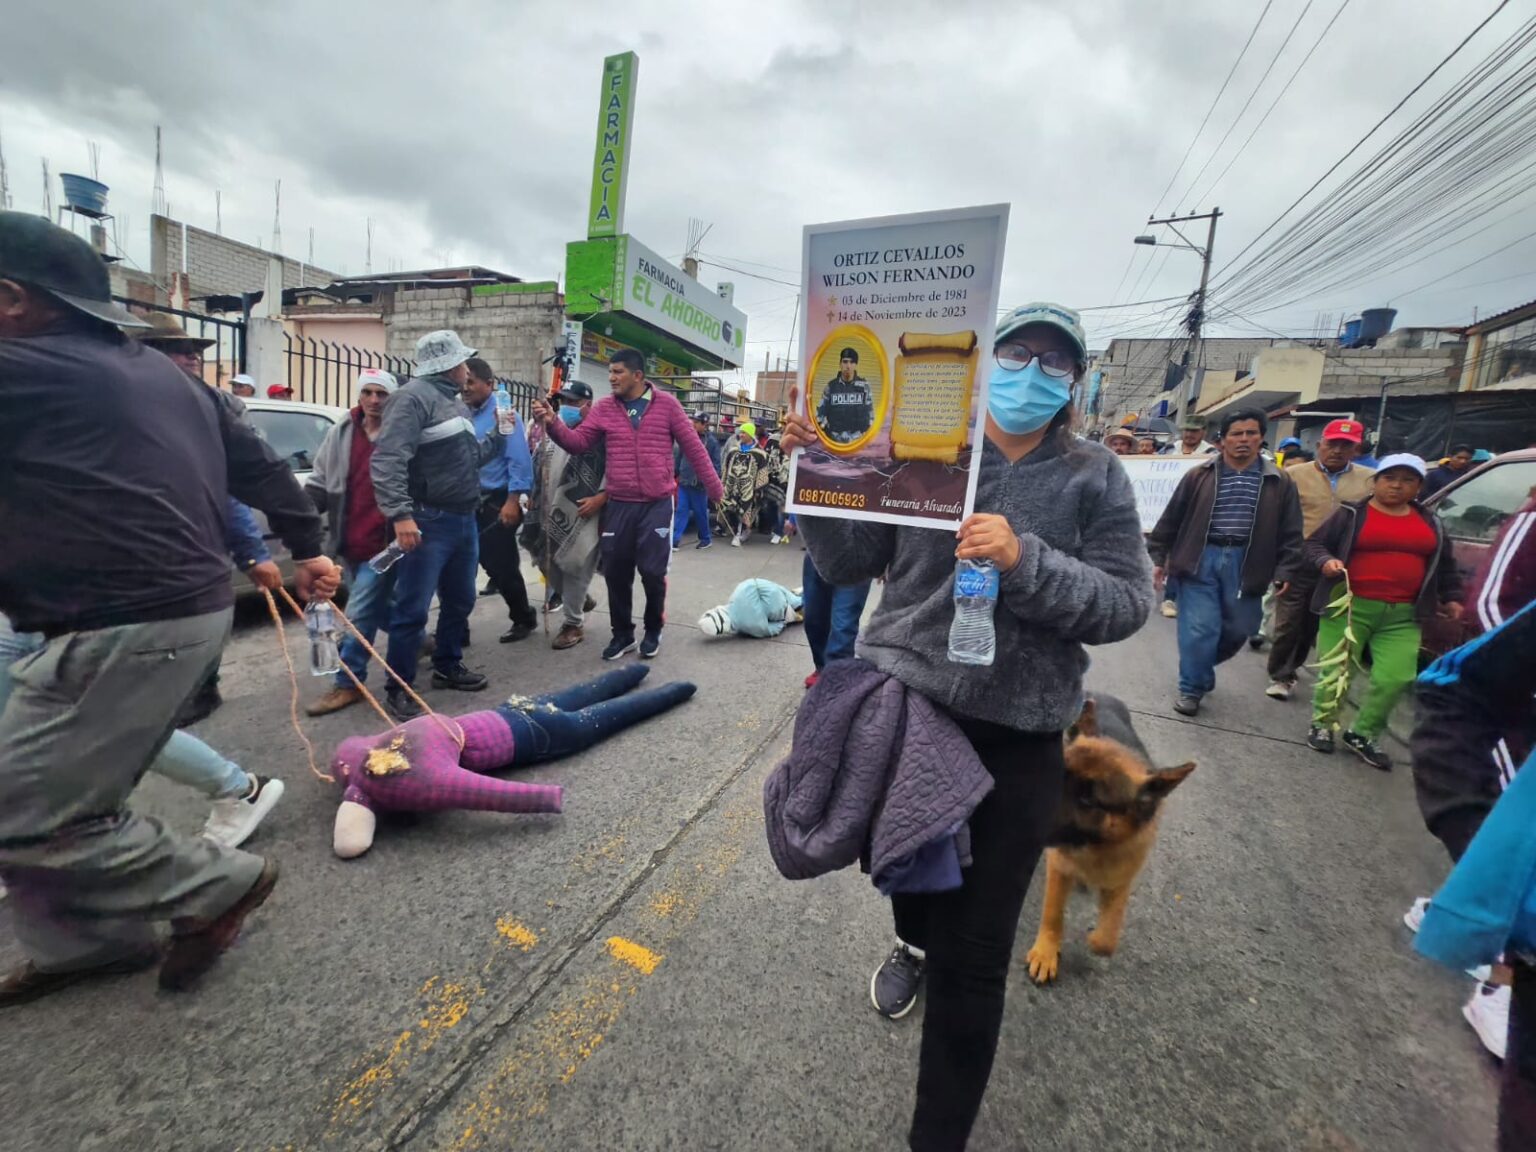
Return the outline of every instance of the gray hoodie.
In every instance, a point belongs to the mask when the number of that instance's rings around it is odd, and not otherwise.
[[[857,654],[952,713],[1032,732],[1063,731],[1080,712],[1088,657],[1082,646],[1124,640],[1144,625],[1153,604],[1150,565],[1129,480],[1111,451],[1062,431],[1050,433],[1036,450],[1013,464],[985,440],[975,510],[1005,516],[1022,542],[1021,562],[1001,577],[1001,596],[995,611],[996,657],[990,668],[949,662],[948,635],[953,616],[954,534],[944,530],[894,526],[803,515],[797,520],[819,574],[834,584],[852,584],[886,574],[885,591],[859,642]]]

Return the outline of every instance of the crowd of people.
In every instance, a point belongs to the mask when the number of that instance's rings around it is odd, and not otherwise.
[[[463,662],[481,568],[508,613],[502,643],[527,641],[544,611],[561,613],[555,651],[583,643],[599,574],[611,628],[602,659],[656,659],[662,650],[669,563],[692,527],[701,551],[723,530],[738,548],[757,531],[776,544],[798,531],[806,546],[800,591],[776,588],[769,636],[803,613],[813,698],[847,675],[929,710],[992,782],[968,813],[950,881],[892,884],[893,947],[869,979],[874,1009],[895,1020],[927,996],[910,1147],[964,1148],[991,1075],[1020,912],[1064,793],[1063,737],[1084,702],[1085,648],[1134,636],[1165,594],[1179,633],[1176,713],[1193,718],[1216,688],[1216,670],[1260,634],[1266,597],[1273,603],[1267,696],[1287,701],[1315,646],[1322,658],[1305,742],[1330,753],[1347,704],[1344,669],[1368,666],[1365,697],[1338,741],[1376,769],[1393,767],[1381,741],[1388,714],[1416,677],[1423,624],[1474,604],[1478,642],[1435,682],[1413,752],[1427,822],[1457,860],[1467,854],[1536,736],[1527,681],[1490,717],[1485,693],[1463,691],[1490,659],[1512,660],[1508,634],[1536,597],[1536,501],[1508,524],[1466,595],[1425,492],[1475,459],[1459,449],[1439,469],[1406,452],[1373,458],[1357,421],[1330,422],[1311,456],[1287,441],[1271,456],[1265,412],[1242,408],[1222,416],[1212,445],[1204,422],[1187,421],[1165,453],[1194,458],[1153,530],[1144,536],[1132,484],[1117,457],[1159,451],[1118,428],[1097,444],[1075,433],[1071,390],[1087,368],[1087,338],[1077,314],[1059,305],[1023,305],[997,325],[974,511],[956,533],[785,513],[790,455],[824,435],[807,415],[789,412],[778,437],[747,423],[718,428],[647,379],[641,354],[621,349],[609,361],[607,394],[571,379],[522,420],[499,393],[494,369],[451,330],[422,336],[410,380],[368,369],[357,380],[357,405],[325,437],[305,487],[242,418],[240,397],[202,382],[201,347],[168,317],[143,319],[112,303],[104,264],[88,244],[36,217],[0,212],[0,623],[0,869],[25,965],[0,980],[0,1006],[22,1003],[96,976],[157,966],[163,988],[188,989],[215,964],[277,882],[277,864],[239,849],[281,794],[281,782],[245,770],[181,729],[190,700],[217,707],[217,669],[232,617],[231,562],[266,590],[283,584],[249,516],[257,508],[292,555],[298,598],[324,602],[348,581],[354,636],[340,644],[341,672],[307,711],[324,716],[364,698],[375,635],[387,635],[385,707],[402,726],[423,715],[414,684],[424,657],[435,689],[476,694],[489,682]],[[958,663],[949,653],[956,560],[989,562],[997,572],[993,663]],[[128,805],[146,770],[199,789],[213,805],[203,836],[184,841]],[[1507,1148],[1531,1146],[1535,1046],[1512,1030],[1506,1063]],[[1511,949],[1516,1020],[1536,1018],[1529,953]],[[372,843],[371,823],[345,844],[350,855]],[[544,591],[531,596],[525,558],[539,569]],[[850,389],[857,381],[856,353],[841,366]],[[885,586],[860,634],[873,583]]]

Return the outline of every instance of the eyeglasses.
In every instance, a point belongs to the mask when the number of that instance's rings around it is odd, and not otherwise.
[[[1072,353],[1056,349],[1039,354],[1023,343],[1012,343],[996,346],[993,354],[1000,367],[1010,371],[1021,370],[1038,358],[1042,371],[1048,376],[1062,378],[1072,374],[1076,366],[1076,360]]]

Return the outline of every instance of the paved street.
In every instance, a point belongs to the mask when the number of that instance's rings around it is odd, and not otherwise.
[[[309,776],[287,717],[287,684],[270,630],[257,619],[241,629],[225,660],[226,705],[198,733],[249,768],[282,775],[290,791],[249,846],[282,860],[283,881],[240,943],[193,995],[161,995],[148,975],[80,989],[6,1014],[0,1031],[0,1104],[7,1152],[77,1149],[238,1150],[408,1149],[893,1149],[905,1145],[922,1011],[893,1024],[870,1009],[867,978],[891,945],[889,914],[865,877],[852,873],[792,885],[774,872],[761,832],[761,782],[785,747],[810,660],[798,628],[773,641],[702,638],[693,623],[747,575],[799,584],[800,549],[757,541],[675,556],[669,630],[651,682],[690,677],[701,685],[696,700],[581,757],[526,773],[567,787],[563,816],[453,814],[384,823],[368,856],[341,862],[329,850],[335,791]],[[1121,954],[1106,962],[1086,953],[1089,901],[1074,901],[1059,984],[1037,991],[1016,966],[997,1063],[973,1149],[1303,1149],[1484,1150],[1492,1147],[1496,1070],[1458,1014],[1471,983],[1414,958],[1400,916],[1413,897],[1431,892],[1446,868],[1442,851],[1422,828],[1406,770],[1386,775],[1305,748],[1306,704],[1264,699],[1261,658],[1241,654],[1195,723],[1172,716],[1173,623],[1156,617],[1134,640],[1097,652],[1089,684],[1125,697],[1160,764],[1196,759],[1200,768],[1169,802],[1160,844],[1133,899]],[[586,644],[554,654],[538,639],[501,647],[501,602],[480,600],[469,657],[500,693],[541,691],[596,674],[607,621],[600,606]],[[201,800],[151,778],[138,803],[190,834],[206,812]],[[362,707],[306,725],[323,756],[341,736],[379,726]],[[1038,881],[1021,923],[1018,956],[1028,948],[1039,913]],[[492,698],[431,693],[434,707],[464,711]],[[0,926],[0,962],[16,959],[8,924]]]

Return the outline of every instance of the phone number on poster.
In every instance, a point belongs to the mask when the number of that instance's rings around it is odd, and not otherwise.
[[[800,503],[861,509],[866,506],[865,494],[813,489],[801,489],[797,495]]]

